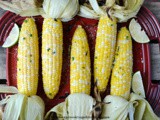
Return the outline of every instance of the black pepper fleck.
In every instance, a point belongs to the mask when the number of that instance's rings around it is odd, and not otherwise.
[[[87,56],[88,55],[88,51],[84,54]]]

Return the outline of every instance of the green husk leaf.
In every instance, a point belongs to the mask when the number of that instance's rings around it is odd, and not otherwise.
[[[18,89],[16,87],[4,85],[0,85],[0,93],[18,93]]]

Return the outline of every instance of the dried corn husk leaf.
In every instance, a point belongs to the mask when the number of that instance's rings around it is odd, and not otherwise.
[[[137,101],[138,102],[138,106],[135,107],[135,111],[136,111],[134,116],[136,120],[141,120],[142,117],[143,119],[144,120],[160,120],[160,119],[154,112],[150,105],[147,101],[148,100],[146,100],[141,96],[134,93],[131,93],[131,96],[130,101],[132,102],[133,101]]]
[[[6,98],[1,101],[0,100],[0,105],[5,105],[4,113],[2,119],[5,120],[18,120],[22,110],[24,109],[24,103],[25,105],[24,101],[28,98],[24,95],[20,94],[15,94],[17,95],[12,95]]]
[[[60,0],[62,1],[54,0],[44,0],[43,4],[43,8],[46,15],[42,15],[45,17],[48,17],[46,16],[53,18],[60,18],[63,20],[61,21],[66,21],[70,20],[76,15],[79,10],[79,5],[78,0]]]
[[[108,118],[112,120],[126,120],[128,114],[130,113],[131,115],[130,114],[130,119],[133,118],[134,111],[133,104],[134,103],[130,103],[125,99],[124,98],[117,96],[113,96],[109,95],[105,97],[104,102],[110,102],[110,104],[105,104],[103,107],[101,118],[105,119]],[[131,113],[129,112],[132,111]]]
[[[124,0],[123,6],[121,6],[119,0],[106,0],[106,2],[103,6],[99,6],[97,0],[89,0],[90,4],[92,8],[88,7],[90,5],[85,5],[84,3],[84,7],[85,6],[89,8],[87,9],[80,8],[80,16],[83,16],[84,17],[97,19],[97,16],[107,15],[108,13],[112,18],[113,16],[116,17],[118,20],[118,22],[125,22],[129,19],[136,16],[138,12],[144,1],[145,0]],[[93,14],[88,14],[88,11],[92,11],[91,12],[89,12]],[[83,5],[81,6],[79,7],[83,7]]]
[[[5,107],[3,115],[3,120],[43,120],[44,118],[44,104],[43,100],[39,97],[38,96],[34,96],[28,97],[22,94],[14,94],[16,95],[12,95],[8,96],[4,99],[0,101],[0,105]]]
[[[45,106],[43,101],[40,97],[33,95],[35,96],[28,97],[28,99],[25,109],[26,107],[25,113],[26,111],[25,115],[26,113],[25,118],[25,120],[43,120],[44,118],[43,119],[44,115],[44,110],[45,110],[44,106]]]
[[[0,93],[18,93],[18,89],[16,87],[4,85],[0,85]]]
[[[129,101],[119,96],[113,96],[109,95],[105,97],[104,102],[110,102],[110,104],[105,104],[103,107],[102,113],[101,117],[104,118],[108,118],[112,120],[124,120],[128,119],[128,117],[127,117],[128,115],[130,120],[149,120],[159,120],[159,119],[153,111],[149,103],[144,99],[144,95],[141,94],[139,95],[138,96],[139,92],[144,91],[144,88],[142,82],[141,76],[139,72],[139,71],[133,75],[135,80],[136,79],[138,79],[141,85],[138,85],[136,89],[139,91],[135,93],[131,93],[129,100]],[[138,73],[138,77],[136,78],[135,77]],[[135,81],[131,83],[134,84]],[[133,88],[133,85],[132,86]]]
[[[110,11],[110,15],[115,16],[117,19],[118,17],[119,22],[125,22],[129,19],[136,16],[142,5],[144,1],[145,0],[125,0],[124,2],[124,6],[121,7],[120,5],[114,5],[112,9]]]
[[[128,115],[129,117],[129,119],[132,120],[150,120],[159,120],[158,116],[155,114],[150,105],[143,97],[134,93],[132,93],[130,97],[130,100],[128,101],[121,97],[117,96],[112,96],[110,95],[105,97],[104,102],[112,102],[109,104],[105,104],[103,107],[101,118],[105,119],[106,118],[107,118],[115,120],[126,120]]]
[[[53,108],[46,114],[45,119],[47,120],[50,116],[51,113],[54,112],[56,113],[58,118],[61,119],[68,119],[70,118],[78,120],[78,119],[81,120],[82,118],[86,118],[87,120],[91,120],[92,118],[92,111],[93,107],[96,103],[96,102],[91,96],[84,94],[80,93],[70,94],[66,99],[65,102],[63,102],[59,104]]]
[[[93,9],[97,14],[101,15],[105,15],[106,13],[107,12],[103,10],[98,4],[97,0],[89,0],[90,3]]]
[[[17,14],[20,14],[22,16],[33,16],[40,15],[44,13],[42,7],[41,9],[42,1],[43,0],[12,0],[10,1],[0,1],[0,7],[5,10],[8,10]]]
[[[78,15],[86,18],[91,18],[98,19],[100,16],[97,14],[96,14],[94,10],[92,10],[85,6],[81,5],[80,6],[80,11]]]

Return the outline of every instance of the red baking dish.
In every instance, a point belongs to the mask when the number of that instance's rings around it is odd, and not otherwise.
[[[78,24],[82,25],[86,31],[87,32],[90,49],[91,53],[91,57],[92,67],[93,68],[93,62],[95,40],[98,21],[96,20],[88,19],[76,16],[73,20],[69,21],[70,22],[63,23],[64,33],[64,43],[63,48],[64,46],[63,57],[63,65],[61,83],[59,92],[53,100],[49,100],[46,96],[43,90],[42,81],[41,68],[41,64],[40,66],[39,81],[38,92],[37,94],[44,100],[46,107],[46,112],[54,106],[63,101],[69,93],[69,73],[70,55],[69,51],[72,37],[75,29]],[[134,63],[133,72],[140,70],[142,75],[146,94],[146,98],[149,102],[156,113],[156,114],[160,113],[160,85],[151,82],[151,76],[152,72],[150,67],[150,50],[149,43],[147,44],[140,44],[133,41],[133,61]],[[138,21],[141,25],[148,35],[151,41],[158,41],[160,44],[160,27],[157,20],[154,16],[147,8],[143,7],[142,7],[137,17]],[[4,16],[0,19],[0,44],[2,45],[9,33],[14,23],[17,23],[20,27],[22,23],[25,18],[10,12],[6,12]],[[16,86],[17,82],[16,78],[17,70],[16,72],[17,66],[17,45],[16,45],[8,49],[7,50],[7,68],[6,66],[7,72],[7,85],[12,86]],[[43,19],[41,16],[36,16],[38,17],[34,17],[38,28],[39,33],[39,37],[40,47],[41,45],[41,31]],[[117,26],[124,26],[124,25],[124,24],[120,24]],[[93,82],[93,76],[92,78],[92,84]],[[92,92],[93,90],[93,84],[92,86]],[[93,69],[92,68],[92,74],[93,73]],[[126,25],[128,26],[128,22],[127,24]],[[41,57],[40,60],[41,62]]]

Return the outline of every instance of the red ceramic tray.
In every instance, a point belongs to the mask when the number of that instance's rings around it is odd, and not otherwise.
[[[92,69],[93,67],[93,57],[96,34],[97,26],[98,21],[96,20],[88,19],[76,16],[73,20],[69,22],[63,23],[64,31],[64,41],[63,62],[62,75],[60,88],[59,92],[53,100],[49,100],[46,96],[43,90],[42,84],[41,65],[40,66],[39,80],[38,93],[37,93],[44,101],[46,105],[46,112],[51,108],[57,104],[63,101],[69,93],[69,67],[70,55],[69,50],[72,36],[77,25],[81,24],[87,32],[91,55]],[[150,49],[149,44],[140,44],[133,41],[133,61],[134,63],[133,68],[133,72],[140,70],[142,74],[143,80],[144,85],[147,99],[156,113],[158,114],[160,111],[160,85],[152,83],[151,78],[151,74],[152,74],[150,66]],[[142,7],[139,13],[137,18],[143,29],[145,30],[149,37],[151,41],[158,41],[160,44],[160,27],[157,20],[154,16],[149,10],[144,7]],[[22,23],[25,18],[14,14],[15,13],[7,12],[6,13],[0,20],[0,45],[2,45],[9,33],[14,23],[17,23],[20,27]],[[10,86],[16,86],[17,81],[16,78],[17,70],[16,72],[17,66],[17,45],[16,45],[8,49],[7,50],[7,61],[6,59],[7,65],[7,84]],[[41,45],[41,31],[43,19],[42,17],[38,16],[39,17],[34,17],[38,28],[40,47]],[[126,25],[127,26],[129,25],[127,24],[119,24],[118,27]],[[93,82],[93,74],[92,76],[92,84]],[[93,90],[93,85],[92,87],[92,92]],[[40,60],[41,62],[41,57]]]

